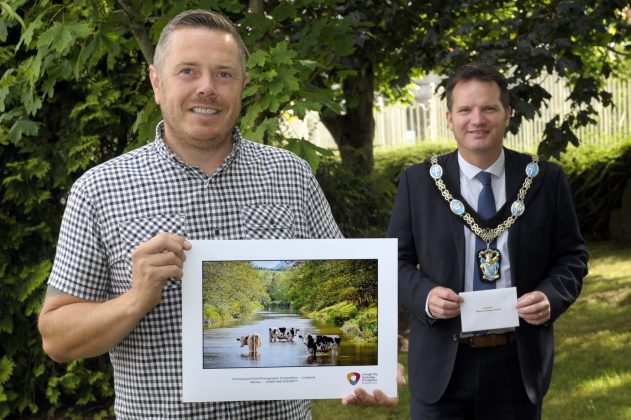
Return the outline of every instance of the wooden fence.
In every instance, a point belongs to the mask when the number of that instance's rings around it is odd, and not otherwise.
[[[422,103],[417,103],[412,106],[398,104],[386,106],[377,106],[374,111],[375,123],[375,135],[374,144],[376,149],[389,149],[429,140],[436,141],[452,141],[452,133],[448,131],[445,117],[446,111],[446,104],[439,94],[434,93]],[[628,137],[631,133],[631,83],[627,80],[608,80],[607,89],[612,95],[614,106],[605,108],[600,104],[594,104],[598,112],[597,124],[580,129],[576,133],[583,144],[612,144]],[[507,134],[506,143],[509,147],[519,150],[533,150],[541,140],[546,122],[558,114],[562,117],[570,111],[570,104],[567,98],[570,92],[561,79],[550,75],[542,78],[540,83],[552,96],[547,106],[542,108],[539,115],[532,120],[524,120],[517,135]],[[285,128],[287,134],[292,136],[306,138],[320,146],[330,148],[336,148],[334,141],[324,126],[319,120],[317,113],[310,113],[303,122],[291,118]],[[431,92],[435,92],[435,84],[428,85]]]

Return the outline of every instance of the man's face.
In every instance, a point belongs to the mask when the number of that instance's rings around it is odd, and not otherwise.
[[[178,28],[172,34],[161,69],[150,66],[150,76],[156,103],[160,106],[165,124],[165,142],[173,146],[200,148],[208,150],[218,148],[231,140],[231,133],[239,116],[241,108],[241,93],[247,81],[247,76],[242,69],[238,45],[233,36],[222,32],[200,28]]]
[[[469,163],[486,162],[490,165],[499,155],[502,148],[504,132],[509,122],[511,111],[510,107],[504,108],[500,100],[500,87],[494,82],[482,81],[473,79],[458,82],[452,92],[453,106],[447,113],[447,119],[449,127],[453,132],[457,142],[460,153]]]

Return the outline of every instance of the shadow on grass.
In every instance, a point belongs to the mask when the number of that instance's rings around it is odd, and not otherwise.
[[[631,252],[631,245],[618,243],[614,241],[597,241],[588,243],[588,249],[590,256],[590,262],[596,260],[600,263],[607,264],[627,263],[631,263],[629,260],[629,256]]]

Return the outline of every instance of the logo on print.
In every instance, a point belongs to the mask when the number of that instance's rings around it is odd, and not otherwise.
[[[347,374],[347,378],[350,384],[354,386],[355,385],[359,382],[360,378],[360,373],[355,372],[351,372]]]

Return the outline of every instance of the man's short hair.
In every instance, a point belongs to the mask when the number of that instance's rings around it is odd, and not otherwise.
[[[495,67],[487,65],[474,63],[465,65],[459,68],[450,78],[447,83],[446,88],[447,109],[451,111],[453,100],[452,94],[454,88],[458,82],[473,80],[492,82],[496,83],[500,89],[500,100],[504,108],[510,107],[510,99],[508,89],[508,82],[504,75],[498,71]]]
[[[200,9],[195,9],[182,12],[170,20],[161,32],[160,37],[155,49],[153,60],[155,67],[160,71],[164,62],[165,57],[168,51],[169,45],[173,32],[177,29],[185,27],[192,28],[204,28],[229,34],[233,36],[237,42],[241,59],[242,69],[245,72],[248,53],[247,48],[236,27],[228,17],[216,12]]]

